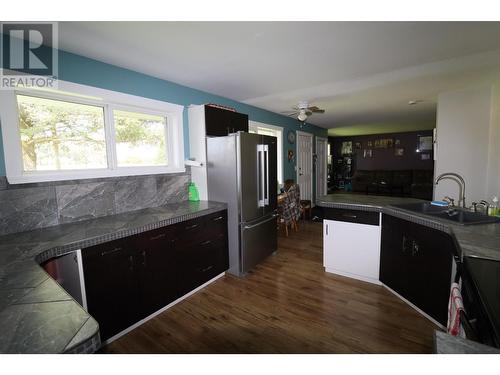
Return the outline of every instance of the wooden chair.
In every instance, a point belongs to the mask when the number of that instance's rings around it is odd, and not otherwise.
[[[312,207],[311,200],[300,200],[301,209],[302,213],[302,216],[305,220],[306,216],[306,212],[307,214],[307,218],[310,219],[311,219],[311,215]]]
[[[283,225],[285,229],[286,236],[288,236],[288,225],[296,231],[298,230],[297,219],[297,215],[296,202],[294,194],[294,191],[290,192],[291,191],[284,193],[284,198],[278,206],[278,226],[280,229]]]

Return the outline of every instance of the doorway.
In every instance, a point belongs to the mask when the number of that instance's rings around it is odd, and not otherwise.
[[[300,190],[300,197],[304,200],[311,200],[313,203],[313,160],[312,155],[313,135],[305,132],[297,131],[297,167],[296,165],[297,180]]]
[[[328,142],[327,138],[316,137],[316,160],[315,164],[316,176],[316,198],[327,194],[327,171],[328,149]]]

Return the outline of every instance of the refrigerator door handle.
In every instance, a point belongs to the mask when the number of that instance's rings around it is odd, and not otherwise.
[[[279,215],[278,214],[274,214],[269,218],[256,224],[250,225],[246,225],[245,224],[244,229],[251,229],[260,225],[264,223],[266,223],[272,220],[277,219],[275,218]]]
[[[265,205],[264,192],[264,183],[265,185],[264,176],[264,149],[263,145],[259,144],[257,147],[257,178],[258,188],[257,186],[258,192],[258,207],[264,207]]]
[[[264,199],[264,203],[265,205],[269,205],[269,149],[268,145],[263,145],[264,150],[265,168],[265,189],[264,194],[265,192]]]

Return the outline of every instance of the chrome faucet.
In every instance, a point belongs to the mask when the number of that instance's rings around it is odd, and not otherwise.
[[[446,179],[449,179],[455,181],[459,186],[459,197],[458,201],[460,207],[460,205],[464,208],[466,208],[465,197],[465,183],[464,179],[458,174],[456,173],[452,173],[448,172],[450,173],[444,173],[440,175],[436,178],[435,185],[438,185],[439,181]]]

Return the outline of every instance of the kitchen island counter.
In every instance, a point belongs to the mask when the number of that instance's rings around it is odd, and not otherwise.
[[[343,193],[339,193],[320,197],[315,201],[317,206],[329,208],[335,208],[354,209],[364,211],[371,211],[380,212],[446,232],[450,234],[456,240],[457,248],[461,256],[479,257],[489,259],[500,260],[500,223],[469,225],[461,225],[455,224],[449,221],[395,207],[393,206],[407,203],[424,202],[424,201],[412,198],[404,198]]]

